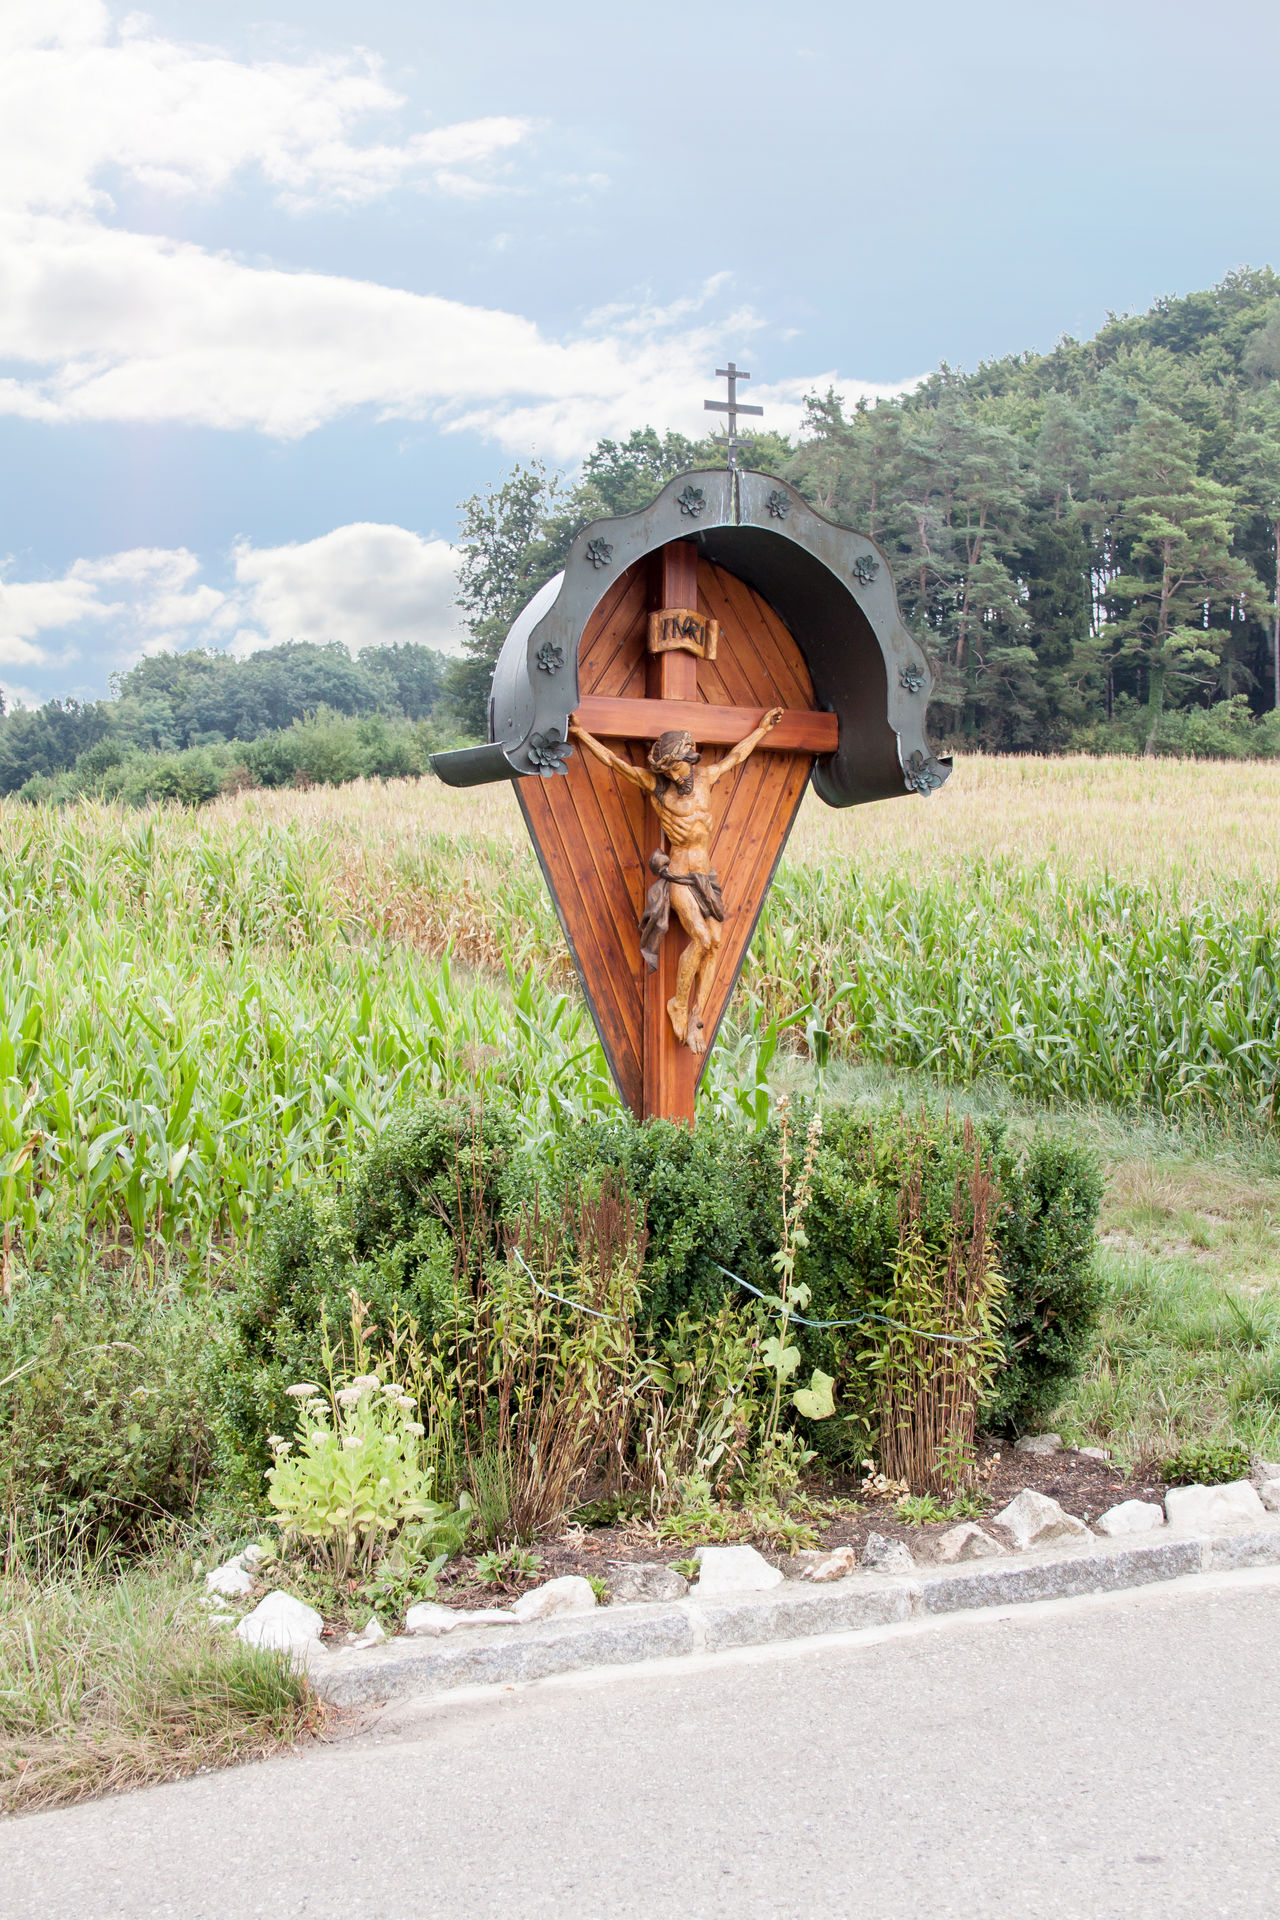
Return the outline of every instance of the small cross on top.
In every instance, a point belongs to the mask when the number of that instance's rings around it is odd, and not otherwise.
[[[762,416],[764,410],[762,406],[743,403],[737,400],[736,388],[738,380],[750,380],[750,373],[737,369],[734,362],[730,360],[726,369],[716,369],[716,378],[726,378],[728,385],[728,402],[704,400],[704,409],[728,414],[728,435],[713,435],[714,442],[727,448],[728,464],[731,471],[738,471],[738,450],[745,442],[737,436],[737,419],[739,414]]]

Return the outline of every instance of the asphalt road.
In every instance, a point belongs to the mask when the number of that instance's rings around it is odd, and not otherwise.
[[[289,1920],[582,1916],[837,1920],[1110,1920],[1274,1916],[1280,1913],[1280,1570],[1263,1570],[787,1646],[555,1681],[398,1711],[375,1730],[286,1759],[7,1824],[0,1831],[0,1915],[28,1920]]]

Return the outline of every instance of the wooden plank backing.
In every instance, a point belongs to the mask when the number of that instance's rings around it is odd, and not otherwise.
[[[678,541],[620,576],[590,619],[578,653],[582,724],[636,764],[642,764],[651,739],[666,727],[686,724],[704,748],[730,745],[753,729],[766,709],[779,704],[790,714],[769,745],[713,790],[712,863],[720,878],[726,909],[717,976],[702,1015],[710,1043],[733,991],[773,870],[786,842],[816,753],[834,750],[835,718],[815,711],[812,685],[801,653],[777,614],[742,581],[698,557],[692,543]],[[517,793],[559,912],[603,1046],[623,1098],[641,1118],[657,1114],[692,1124],[696,1088],[705,1060],[676,1043],[665,1009],[686,938],[674,915],[655,976],[647,976],[639,951],[638,924],[649,882],[648,855],[662,843],[657,817],[646,795],[578,749],[568,761],[566,778],[517,780]],[[687,653],[647,654],[648,614],[654,607],[692,606],[721,625],[716,661],[699,661]],[[638,716],[632,703],[643,698],[687,704],[689,720]]]

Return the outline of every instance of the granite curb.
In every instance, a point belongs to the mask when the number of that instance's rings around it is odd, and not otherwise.
[[[1123,1590],[1197,1574],[1280,1564],[1280,1515],[1263,1527],[1186,1534],[1166,1527],[1158,1540],[1084,1541],[941,1570],[922,1565],[910,1574],[855,1573],[823,1587],[790,1580],[766,1592],[624,1605],[526,1625],[458,1628],[444,1639],[397,1638],[375,1648],[317,1652],[307,1664],[311,1683],[323,1700],[340,1707],[368,1706],[475,1685],[512,1685],[585,1669],[853,1631],[955,1612]]]

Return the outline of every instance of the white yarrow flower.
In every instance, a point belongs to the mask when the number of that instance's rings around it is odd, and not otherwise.
[[[425,1428],[423,1424],[418,1422],[405,1422],[405,1431],[416,1436],[420,1437],[425,1434]]]
[[[339,1391],[336,1397],[339,1404],[344,1407],[349,1407],[357,1405],[362,1396],[362,1388],[353,1382],[350,1386]]]
[[[342,1445],[344,1450],[357,1450],[363,1446],[363,1436],[348,1434],[343,1437]]]
[[[301,1382],[289,1386],[286,1390],[287,1396],[295,1398],[314,1396],[320,1393],[321,1389],[313,1383]]]
[[[362,1391],[375,1390],[381,1386],[380,1378],[376,1373],[352,1377],[351,1387]]]

